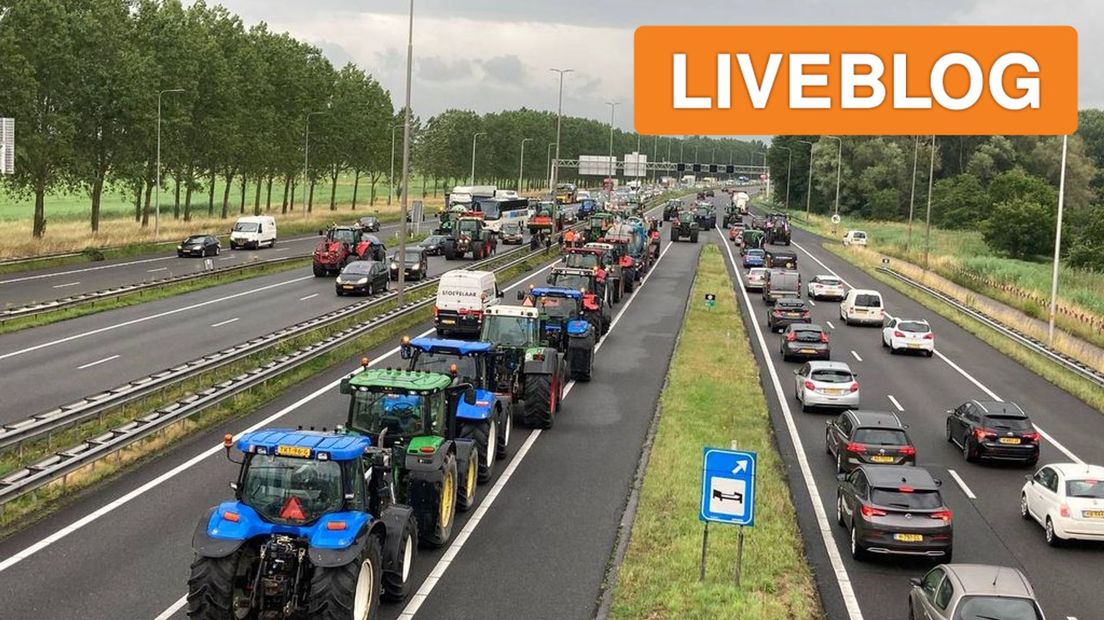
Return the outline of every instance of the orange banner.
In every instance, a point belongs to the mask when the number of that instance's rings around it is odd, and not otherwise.
[[[667,135],[880,134],[1003,135],[1054,135],[1074,133],[1077,125],[1077,31],[1069,26],[642,26],[635,31],[634,58],[635,129],[640,133]]]

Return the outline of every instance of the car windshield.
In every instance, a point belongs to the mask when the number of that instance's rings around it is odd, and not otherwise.
[[[762,268],[751,268],[748,273],[749,277],[755,279],[760,279],[765,277],[766,270]]]
[[[1032,430],[1032,425],[1028,419],[1024,417],[1000,416],[986,416],[987,425],[995,429],[1004,430],[1021,431]]]
[[[875,504],[883,506],[910,509],[937,509],[942,507],[943,503],[939,491],[921,491],[917,490],[909,491],[902,491],[896,488],[872,488],[871,493],[871,501]]]
[[[373,225],[377,222],[377,218],[368,216],[370,217],[365,217],[361,218],[360,223],[367,225]]]
[[[258,231],[258,224],[253,222],[239,222],[235,224],[234,231],[237,232],[254,232]]]
[[[489,315],[484,317],[480,339],[482,341],[513,347],[521,347],[526,346],[537,341],[535,334],[536,321],[532,318],[496,315]]]
[[[985,596],[965,596],[961,600],[954,618],[956,620],[1042,620],[1043,617],[1034,601],[1025,598]]]
[[[520,233],[521,229],[519,225],[515,223],[510,223],[502,225],[502,231],[506,233],[515,234]]]
[[[364,274],[369,273],[371,269],[372,261],[353,261],[346,266],[342,271],[342,274]]]
[[[929,327],[926,323],[907,321],[903,321],[898,324],[898,328],[900,331],[912,333],[926,333],[930,331]]]
[[[780,300],[776,304],[776,308],[786,311],[799,311],[805,309],[803,301],[797,300]]]
[[[467,233],[472,233],[476,231],[478,227],[477,220],[459,220],[459,231]]]
[[[907,437],[903,431],[894,429],[872,428],[860,428],[855,431],[853,440],[858,443],[884,446],[899,445],[907,445],[908,441]]]
[[[439,235],[433,235],[426,238],[423,244],[426,246],[434,246],[439,244],[443,241],[444,237]]]
[[[421,394],[398,394],[364,391],[355,391],[352,398],[351,423],[352,428],[365,433],[376,435],[386,429],[389,436],[411,436],[423,433],[423,416],[426,400]]]
[[[819,370],[813,370],[811,378],[815,381],[825,383],[848,383],[854,380],[850,371],[837,369],[821,369]]]
[[[268,522],[300,524],[314,521],[325,514],[341,510],[343,506],[341,463],[335,461],[306,459],[281,456],[255,454],[251,457],[243,479],[241,495],[243,503],[251,507]]]
[[[342,243],[347,243],[351,244],[356,242],[356,234],[350,229],[335,229],[331,231],[331,240]]]
[[[881,300],[878,295],[864,294],[856,295],[854,306],[876,308],[881,307]]]
[[[853,238],[866,238],[866,234],[863,232],[854,232],[852,235]]]
[[[406,250],[404,255],[407,262],[418,262],[421,258],[422,254],[419,250],[411,249]],[[392,261],[397,259],[397,254],[392,257]]]
[[[599,264],[599,259],[598,255],[589,253],[570,253],[566,255],[566,263],[567,267],[576,268],[591,269]]]
[[[1104,480],[1090,479],[1081,479],[1077,480],[1067,480],[1066,485],[1066,497],[1104,499]]]
[[[574,274],[559,273],[554,275],[553,284],[558,287],[569,288],[577,290],[581,289],[586,290],[590,290],[590,277],[582,275]]]
[[[198,235],[196,236],[191,236],[184,240],[184,244],[199,244],[204,243],[206,239],[206,235]]]
[[[471,356],[462,356],[440,353],[433,353],[421,352],[417,357],[411,369],[416,370],[446,374],[450,373],[450,368],[454,363],[457,367],[459,376],[473,380],[477,379],[478,365],[477,360]]]
[[[765,253],[763,250],[756,249],[752,249],[747,251],[747,256],[751,257],[755,257],[762,258]]]
[[[539,300],[539,306],[540,312],[555,321],[575,318],[578,314],[578,302],[574,298],[547,296],[542,296]]]

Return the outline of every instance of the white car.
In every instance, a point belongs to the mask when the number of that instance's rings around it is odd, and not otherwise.
[[[847,288],[840,279],[834,276],[826,275],[817,275],[807,284],[807,293],[809,298],[815,300],[827,298],[843,300],[846,295]]]
[[[864,231],[852,230],[847,232],[843,239],[843,246],[856,245],[867,246],[867,236]]]
[[[765,283],[768,269],[761,267],[749,268],[745,275],[745,280],[744,289],[750,291],[761,291]]]
[[[859,408],[860,402],[860,388],[857,378],[846,363],[833,361],[811,361],[794,371],[795,379],[795,396],[800,403],[803,412],[813,407],[827,407],[849,409]]]
[[[1043,466],[1032,476],[1026,476],[1027,480],[1021,492],[1020,505],[1021,516],[1025,519],[1033,519],[1043,526],[1047,542],[1052,546],[1059,546],[1063,541],[1072,539],[1104,541],[1104,467],[1094,465],[1070,463],[1061,463]]]
[[[882,332],[882,347],[889,347],[891,354],[900,351],[920,351],[930,358],[934,353],[934,335],[927,321],[916,319],[896,318],[886,318]]]
[[[840,317],[847,325],[856,324],[873,324],[882,325],[884,318],[884,305],[881,295],[877,291],[865,289],[850,289],[840,304]]]

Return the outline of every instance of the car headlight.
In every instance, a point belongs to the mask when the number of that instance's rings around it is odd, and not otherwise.
[[[178,245],[177,248],[179,250],[183,249],[183,246],[182,245]]]
[[[368,278],[366,277],[362,277],[355,281],[356,284],[367,284],[368,280]]]
[[[394,270],[398,268],[397,263],[393,262],[391,263],[390,264],[390,269]]]
[[[416,271],[420,270],[421,266],[417,264],[415,266],[414,264],[411,268],[412,271]]]

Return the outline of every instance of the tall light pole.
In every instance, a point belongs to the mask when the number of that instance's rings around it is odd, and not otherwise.
[[[932,188],[934,173],[934,159],[936,143],[936,137],[932,134],[931,141],[931,149],[929,173],[929,180],[927,200],[926,230],[925,237],[924,270],[928,270],[929,264],[930,240],[930,223],[932,192]]]
[[[476,147],[476,142],[478,137],[482,135],[487,135],[487,132],[476,132],[473,136],[472,148],[471,163],[471,181],[470,183],[473,187],[475,183],[475,169]]]
[[[814,143],[810,141],[798,140],[798,142],[809,145],[809,163],[808,170],[806,212],[806,220],[808,220],[810,216],[811,196],[811,185],[813,168],[812,165],[812,151]]]
[[[776,147],[787,151],[788,155],[786,186],[786,195],[784,207],[784,211],[788,213],[788,207],[790,184],[790,174],[792,166],[792,148],[781,146]]]
[[[411,84],[412,80],[412,47],[414,12],[414,0],[410,0],[409,8],[408,42],[405,92],[403,157],[402,172],[402,188],[400,200],[399,237],[399,246],[398,253],[401,260],[405,260],[405,254],[407,234],[406,220],[408,211],[410,147]],[[405,269],[398,269],[396,305],[402,306],[404,302]]]
[[[519,165],[519,173],[517,191],[520,194],[522,190],[522,184],[524,161],[525,147],[525,143],[533,139],[531,138],[523,138],[521,142],[520,158]]]
[[[837,161],[837,178],[835,202],[834,214],[833,219],[838,218],[839,212],[839,197],[841,173],[842,151],[842,139],[835,136],[825,136],[825,137],[838,140],[839,146]],[[833,221],[832,230],[833,237],[837,232],[837,224]]]
[[[308,195],[307,185],[309,184],[308,168],[309,158],[309,137],[310,117],[317,115],[323,115],[328,113],[324,111],[309,112],[306,118],[304,156],[304,180],[303,184],[304,196],[304,212],[307,209]]]
[[[393,125],[391,129],[391,145],[390,168],[390,174],[388,178],[389,192],[388,194],[387,205],[391,205],[394,186],[394,170],[395,130],[404,127],[404,124]]]
[[[1057,216],[1055,244],[1052,274],[1052,281],[1049,312],[1048,341],[1048,346],[1053,347],[1056,313],[1061,238],[1063,219],[1064,193],[1064,184],[1065,180],[1068,136],[1063,136],[1060,179]]]
[[[160,158],[161,144],[161,99],[163,94],[168,93],[178,93],[185,92],[184,89],[167,89],[158,91],[157,112],[157,121],[156,170],[156,187],[155,210],[155,239],[159,239],[159,201],[161,186],[160,180],[161,166]]]
[[[555,141],[556,158],[554,162],[550,161],[550,176],[549,189],[555,199],[555,186],[558,180],[558,163],[560,156],[560,134],[562,115],[562,100],[564,75],[575,70],[568,68],[563,69],[551,68],[550,70],[559,73],[559,88],[557,114],[556,134]]]
[[[911,185],[908,230],[906,245],[906,257],[909,256],[911,245],[912,230],[914,211],[914,205],[915,187],[917,168],[918,154],[919,134],[914,137],[914,161]]]
[[[615,165],[613,157],[614,115],[615,107],[621,103],[619,102],[606,102],[606,105],[610,105],[610,122],[609,145],[609,162],[610,172],[609,176],[612,185],[615,172]]]
[[[658,134],[654,136],[653,149],[653,161],[658,162],[658,142],[659,136]],[[656,176],[657,169],[653,168],[653,174],[652,176],[653,184]]]
[[[552,181],[553,168],[551,155],[553,146],[556,146],[556,143],[549,143],[547,150],[547,164],[549,184],[549,189],[553,190],[551,185]]]

